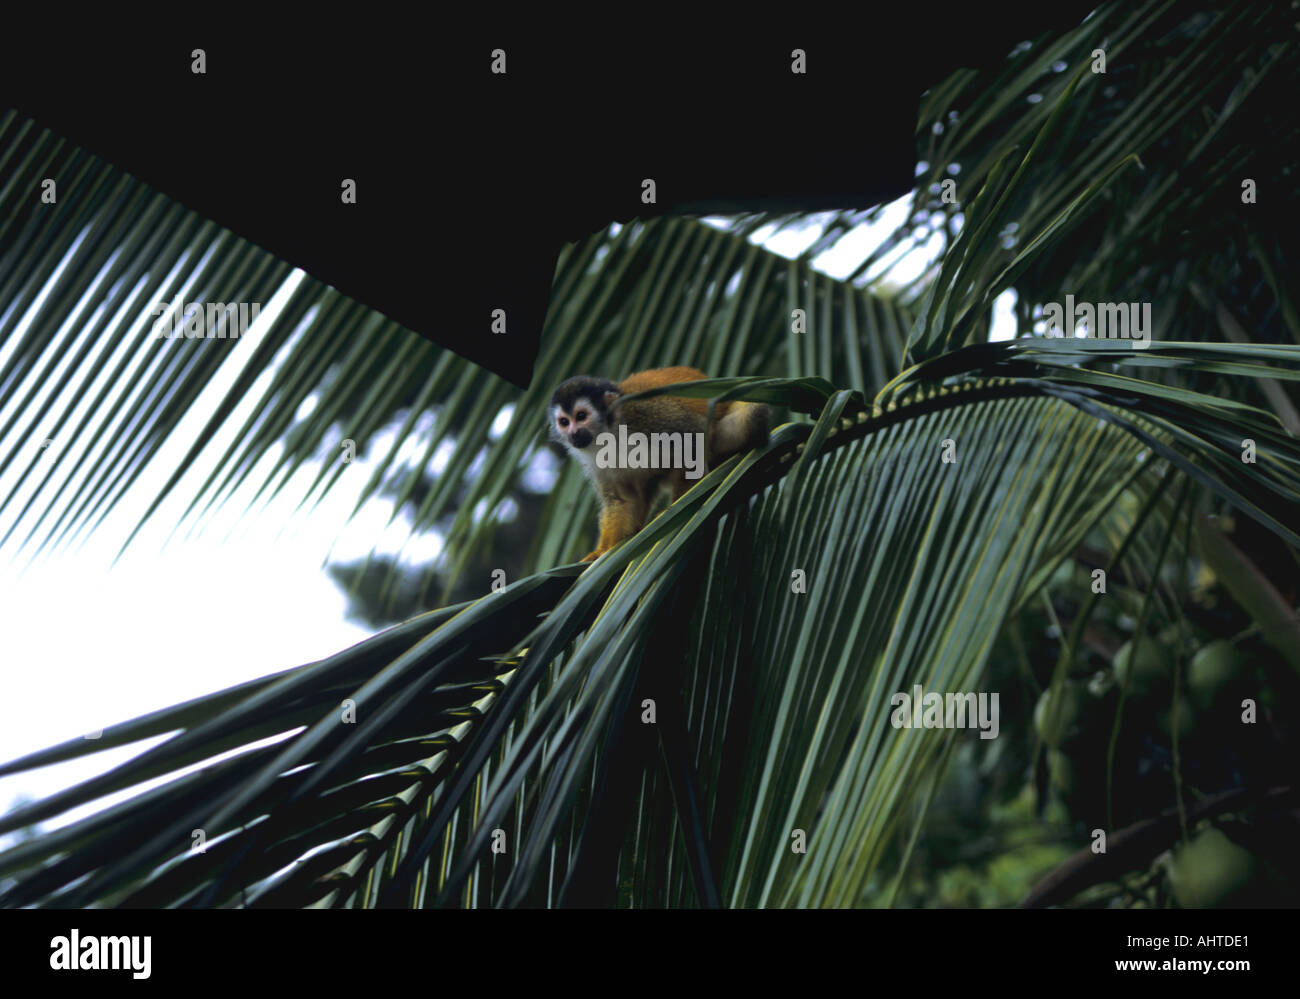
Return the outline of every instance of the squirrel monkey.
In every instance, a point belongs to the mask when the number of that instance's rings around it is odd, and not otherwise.
[[[619,397],[660,386],[708,378],[702,371],[688,367],[671,367],[636,372],[620,383],[588,376],[574,377],[562,383],[551,398],[551,436],[579,461],[595,488],[601,504],[599,545],[582,560],[590,562],[643,528],[657,493],[666,486],[675,502],[696,479],[734,454],[768,443],[772,413],[766,405],[739,401],[716,403],[710,425],[705,428],[709,400],[662,395],[618,405]]]

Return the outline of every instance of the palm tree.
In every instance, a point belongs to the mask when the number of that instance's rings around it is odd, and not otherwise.
[[[260,490],[273,490],[345,435],[363,447],[402,410],[405,414],[361,501],[387,488],[420,530],[442,529],[448,548],[423,581],[425,608],[460,584],[478,595],[419,613],[341,653],[135,719],[1,766],[0,777],[163,734],[168,739],[107,773],[4,816],[5,833],[168,774],[176,779],[0,854],[6,906],[887,906],[907,894],[909,866],[959,756],[1044,766],[1029,714],[1040,687],[1057,692],[1103,649],[1089,627],[1127,615],[1135,635],[1170,620],[1186,634],[1187,581],[1204,565],[1256,619],[1259,637],[1296,673],[1294,591],[1214,514],[1258,525],[1293,571],[1300,521],[1300,429],[1289,384],[1300,375],[1300,314],[1285,275],[1290,239],[1274,206],[1294,187],[1300,131],[1286,108],[1300,78],[1284,15],[1269,5],[1182,5],[1106,3],[1074,30],[1021,45],[995,73],[958,72],[925,95],[917,130],[921,167],[908,221],[852,274],[831,278],[813,265],[821,251],[881,211],[821,215],[822,235],[792,261],[750,239],[761,228],[802,228],[806,217],[673,218],[610,228],[562,252],[536,378],[524,394],[307,278],[157,499],[169,494],[257,377],[283,352],[269,391],[189,510],[209,509],[242,482],[273,444],[284,450]],[[213,301],[268,301],[290,269],[11,114],[0,120],[0,162],[16,178],[71,156],[93,181],[69,210],[41,217],[0,187],[0,337],[5,337],[66,257],[72,261],[0,375],[3,392],[67,361],[59,331],[106,262],[102,308],[60,379],[101,373],[129,388],[110,409],[100,394],[69,432],[104,436],[104,449],[63,504],[33,507],[29,542],[51,549],[95,526],[169,436],[222,358],[192,342],[160,340],[117,354],[142,328],[141,303],[171,298],[183,280]],[[563,469],[505,588],[477,584],[500,559],[498,510],[521,493],[521,469],[542,449],[541,418],[550,388],[595,356],[611,374],[675,362],[730,376],[698,384],[701,395],[769,401],[785,416],[765,448],[728,460],[630,540],[588,568],[568,562],[588,547],[595,506],[578,471]],[[1004,691],[1001,736],[888,724],[896,691]],[[1074,300],[1150,304],[1151,342],[1033,335],[1034,307]],[[1177,735],[1164,782],[1182,817],[1159,847],[1127,858],[1136,872],[1212,809],[1181,770]],[[436,479],[398,469],[394,455],[436,406],[423,464],[448,440],[454,455]],[[908,287],[886,289],[886,256],[934,238],[946,243],[938,262]],[[1047,614],[1056,631],[1049,651],[1011,661],[1005,650],[1029,616]],[[1123,760],[1125,683],[1093,781],[1109,791]],[[993,303],[1014,288],[1021,337],[989,341]],[[1157,817],[1110,792],[1102,797],[1104,827]],[[1118,875],[1075,866],[1065,898]],[[344,470],[322,465],[316,499]],[[493,416],[512,405],[509,427],[493,437]]]

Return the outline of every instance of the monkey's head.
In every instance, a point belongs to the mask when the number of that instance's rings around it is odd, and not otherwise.
[[[613,432],[615,425],[610,408],[621,393],[618,385],[612,381],[586,376],[580,376],[568,379],[556,389],[550,404],[550,430],[552,438],[577,455],[591,445],[598,435],[604,432]]]

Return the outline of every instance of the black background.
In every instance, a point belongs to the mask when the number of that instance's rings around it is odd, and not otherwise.
[[[617,222],[677,212],[866,208],[909,192],[914,177],[917,109],[920,93],[960,66],[994,66],[1020,41],[1079,23],[1091,5],[1063,3],[1023,9],[981,5],[864,7],[831,25],[784,24],[747,35],[725,25],[674,27],[663,14],[647,15],[656,31],[628,22],[538,21],[531,26],[503,13],[491,24],[386,19],[231,24],[234,16],[189,24],[118,20],[9,30],[0,37],[0,111],[9,106],[408,328],[524,386],[536,356],[559,246]],[[509,343],[488,332],[495,308],[506,309]],[[358,181],[358,204],[339,201],[343,177]],[[656,180],[658,205],[641,204],[641,181]],[[494,48],[507,51],[507,75],[489,72]],[[791,73],[791,51],[807,52],[807,74]],[[206,75],[190,72],[194,48],[206,52]]]

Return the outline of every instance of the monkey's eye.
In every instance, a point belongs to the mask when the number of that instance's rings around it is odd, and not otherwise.
[[[588,415],[586,411],[579,411],[574,414],[575,416],[575,420],[579,422],[584,421]]]
[[[561,416],[558,420],[558,424],[560,428],[567,428],[569,422],[567,418]]]

